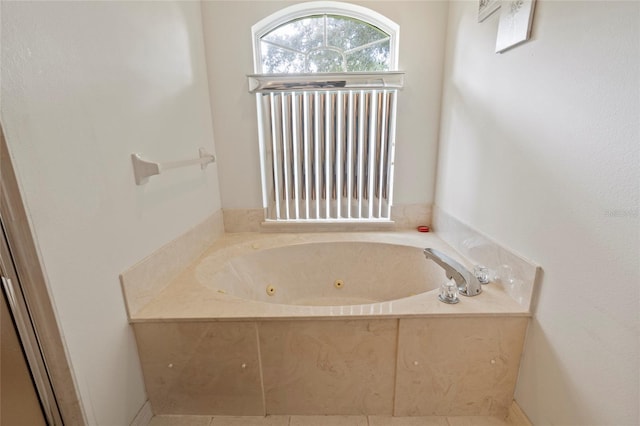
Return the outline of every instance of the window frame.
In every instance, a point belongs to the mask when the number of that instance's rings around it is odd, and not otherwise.
[[[399,25],[383,15],[365,7],[346,3],[331,1],[317,1],[302,3],[287,7],[276,12],[261,20],[252,26],[254,74],[263,74],[262,65],[261,38],[276,28],[293,20],[316,15],[340,15],[360,20],[375,26],[388,34],[390,38],[389,47],[390,64],[389,72],[398,71],[398,57],[400,29]]]

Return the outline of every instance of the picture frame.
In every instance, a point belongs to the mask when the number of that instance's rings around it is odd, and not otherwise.
[[[535,4],[535,0],[509,0],[503,2],[501,7],[496,44],[496,53],[502,53],[526,41],[530,38],[531,28]]]
[[[478,23],[482,22],[485,20],[500,8],[501,4],[501,0],[479,0],[478,17]]]

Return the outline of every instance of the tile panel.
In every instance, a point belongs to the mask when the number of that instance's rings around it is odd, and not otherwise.
[[[257,345],[256,327],[254,323],[176,322],[170,323],[141,323],[134,326],[148,396],[155,414],[244,415],[264,415],[264,408]]]
[[[528,319],[524,318],[457,318],[401,319],[399,329],[395,405],[395,416],[468,415],[505,417],[512,402]]]
[[[350,321],[328,321],[266,322],[260,323],[259,328],[266,405],[268,414],[392,414],[396,348],[397,320],[372,320]]]

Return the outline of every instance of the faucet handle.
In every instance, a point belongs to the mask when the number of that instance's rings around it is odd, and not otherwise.
[[[451,279],[442,284],[440,288],[440,293],[438,297],[440,301],[449,304],[456,304],[459,302],[458,293],[459,293],[457,284]]]
[[[482,284],[487,284],[491,282],[490,273],[490,272],[489,268],[483,265],[478,264],[474,266],[474,274],[477,280]]]

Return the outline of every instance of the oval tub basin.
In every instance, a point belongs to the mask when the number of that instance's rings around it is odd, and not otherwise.
[[[203,285],[214,288],[220,292],[243,299],[280,304],[320,306],[339,306],[374,303],[405,298],[438,288],[446,279],[444,271],[434,263],[426,260],[420,248],[401,245],[370,242],[332,242],[301,244],[272,248],[230,258],[220,270],[212,274],[205,261],[196,270],[197,279]]]

